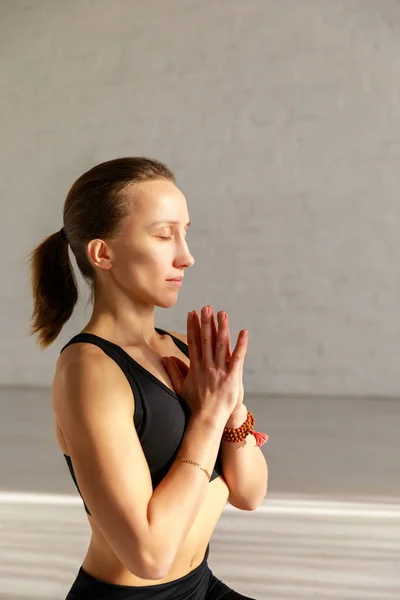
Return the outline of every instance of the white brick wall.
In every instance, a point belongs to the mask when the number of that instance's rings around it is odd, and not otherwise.
[[[187,274],[178,305],[167,313],[157,308],[157,326],[184,330],[187,311],[207,303],[229,312],[234,340],[240,327],[249,327],[249,348],[246,360],[245,387],[252,392],[373,394],[396,395],[400,392],[398,372],[400,284],[399,168],[400,150],[400,4],[394,0],[269,0],[193,1],[179,0],[53,2],[28,0],[1,7],[0,32],[5,91],[0,97],[2,179],[0,239],[2,253],[0,303],[0,383],[49,384],[59,348],[89,317],[83,302],[53,348],[41,353],[27,334],[31,307],[25,257],[41,238],[60,227],[64,194],[77,175],[97,162],[122,155],[145,154],[165,160],[175,171],[187,198],[193,224],[189,239],[197,264]]]

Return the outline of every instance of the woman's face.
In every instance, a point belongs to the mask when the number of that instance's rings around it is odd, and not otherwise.
[[[185,197],[173,182],[166,180],[155,180],[137,184],[132,191],[126,190],[126,194],[133,193],[134,200],[132,212],[123,222],[120,236],[110,244],[113,253],[112,268],[109,272],[114,283],[126,293],[145,303],[165,307],[176,304],[179,288],[166,280],[183,276],[185,269],[193,265],[195,261],[189,250],[186,238],[189,219]]]

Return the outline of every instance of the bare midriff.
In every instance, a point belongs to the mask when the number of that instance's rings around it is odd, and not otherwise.
[[[229,494],[227,485],[221,476],[208,483],[208,489],[202,505],[192,526],[186,538],[177,553],[171,568],[167,576],[159,580],[149,580],[138,577],[125,568],[114,554],[99,530],[93,517],[86,515],[92,530],[92,534],[88,550],[82,564],[83,569],[92,576],[103,581],[121,585],[146,586],[169,582],[182,577],[200,565],[203,560],[209,542],[215,527],[226,503]]]

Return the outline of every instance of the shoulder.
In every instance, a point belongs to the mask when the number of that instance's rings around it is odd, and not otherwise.
[[[174,331],[169,331],[168,329],[168,333],[169,333],[176,337],[182,341],[187,345],[188,344],[187,339],[187,335],[185,334]]]
[[[52,387],[52,406],[61,419],[61,412],[70,411],[81,411],[89,413],[97,410],[101,403],[99,398],[104,398],[104,402],[108,403],[109,399],[119,397],[119,404],[124,404],[130,411],[132,404],[133,392],[119,365],[113,360],[99,347],[93,344],[85,343],[76,343],[69,346],[62,352],[57,361]],[[97,402],[92,402],[95,397]]]

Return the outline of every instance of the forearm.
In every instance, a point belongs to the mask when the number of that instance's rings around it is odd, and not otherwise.
[[[198,468],[190,464],[182,462],[177,458],[171,466],[167,474],[154,491],[148,507],[148,517],[154,550],[154,562],[159,565],[163,565],[162,572],[167,572],[175,557],[176,553],[189,531],[197,515],[209,487],[208,478],[205,473]],[[211,474],[215,464],[224,426],[224,419],[212,419],[196,416],[190,418],[181,444],[179,448],[178,455],[192,460],[201,465]]]
[[[261,503],[267,492],[268,474],[268,469],[266,461],[260,448],[256,446],[256,440],[252,434],[248,434],[244,441],[236,443],[231,442],[221,441],[221,455],[223,476],[230,490],[230,502],[238,508],[246,510],[253,510]],[[237,413],[231,416],[225,427],[234,428],[240,427],[246,421],[247,415],[247,409],[245,405],[242,405]]]

